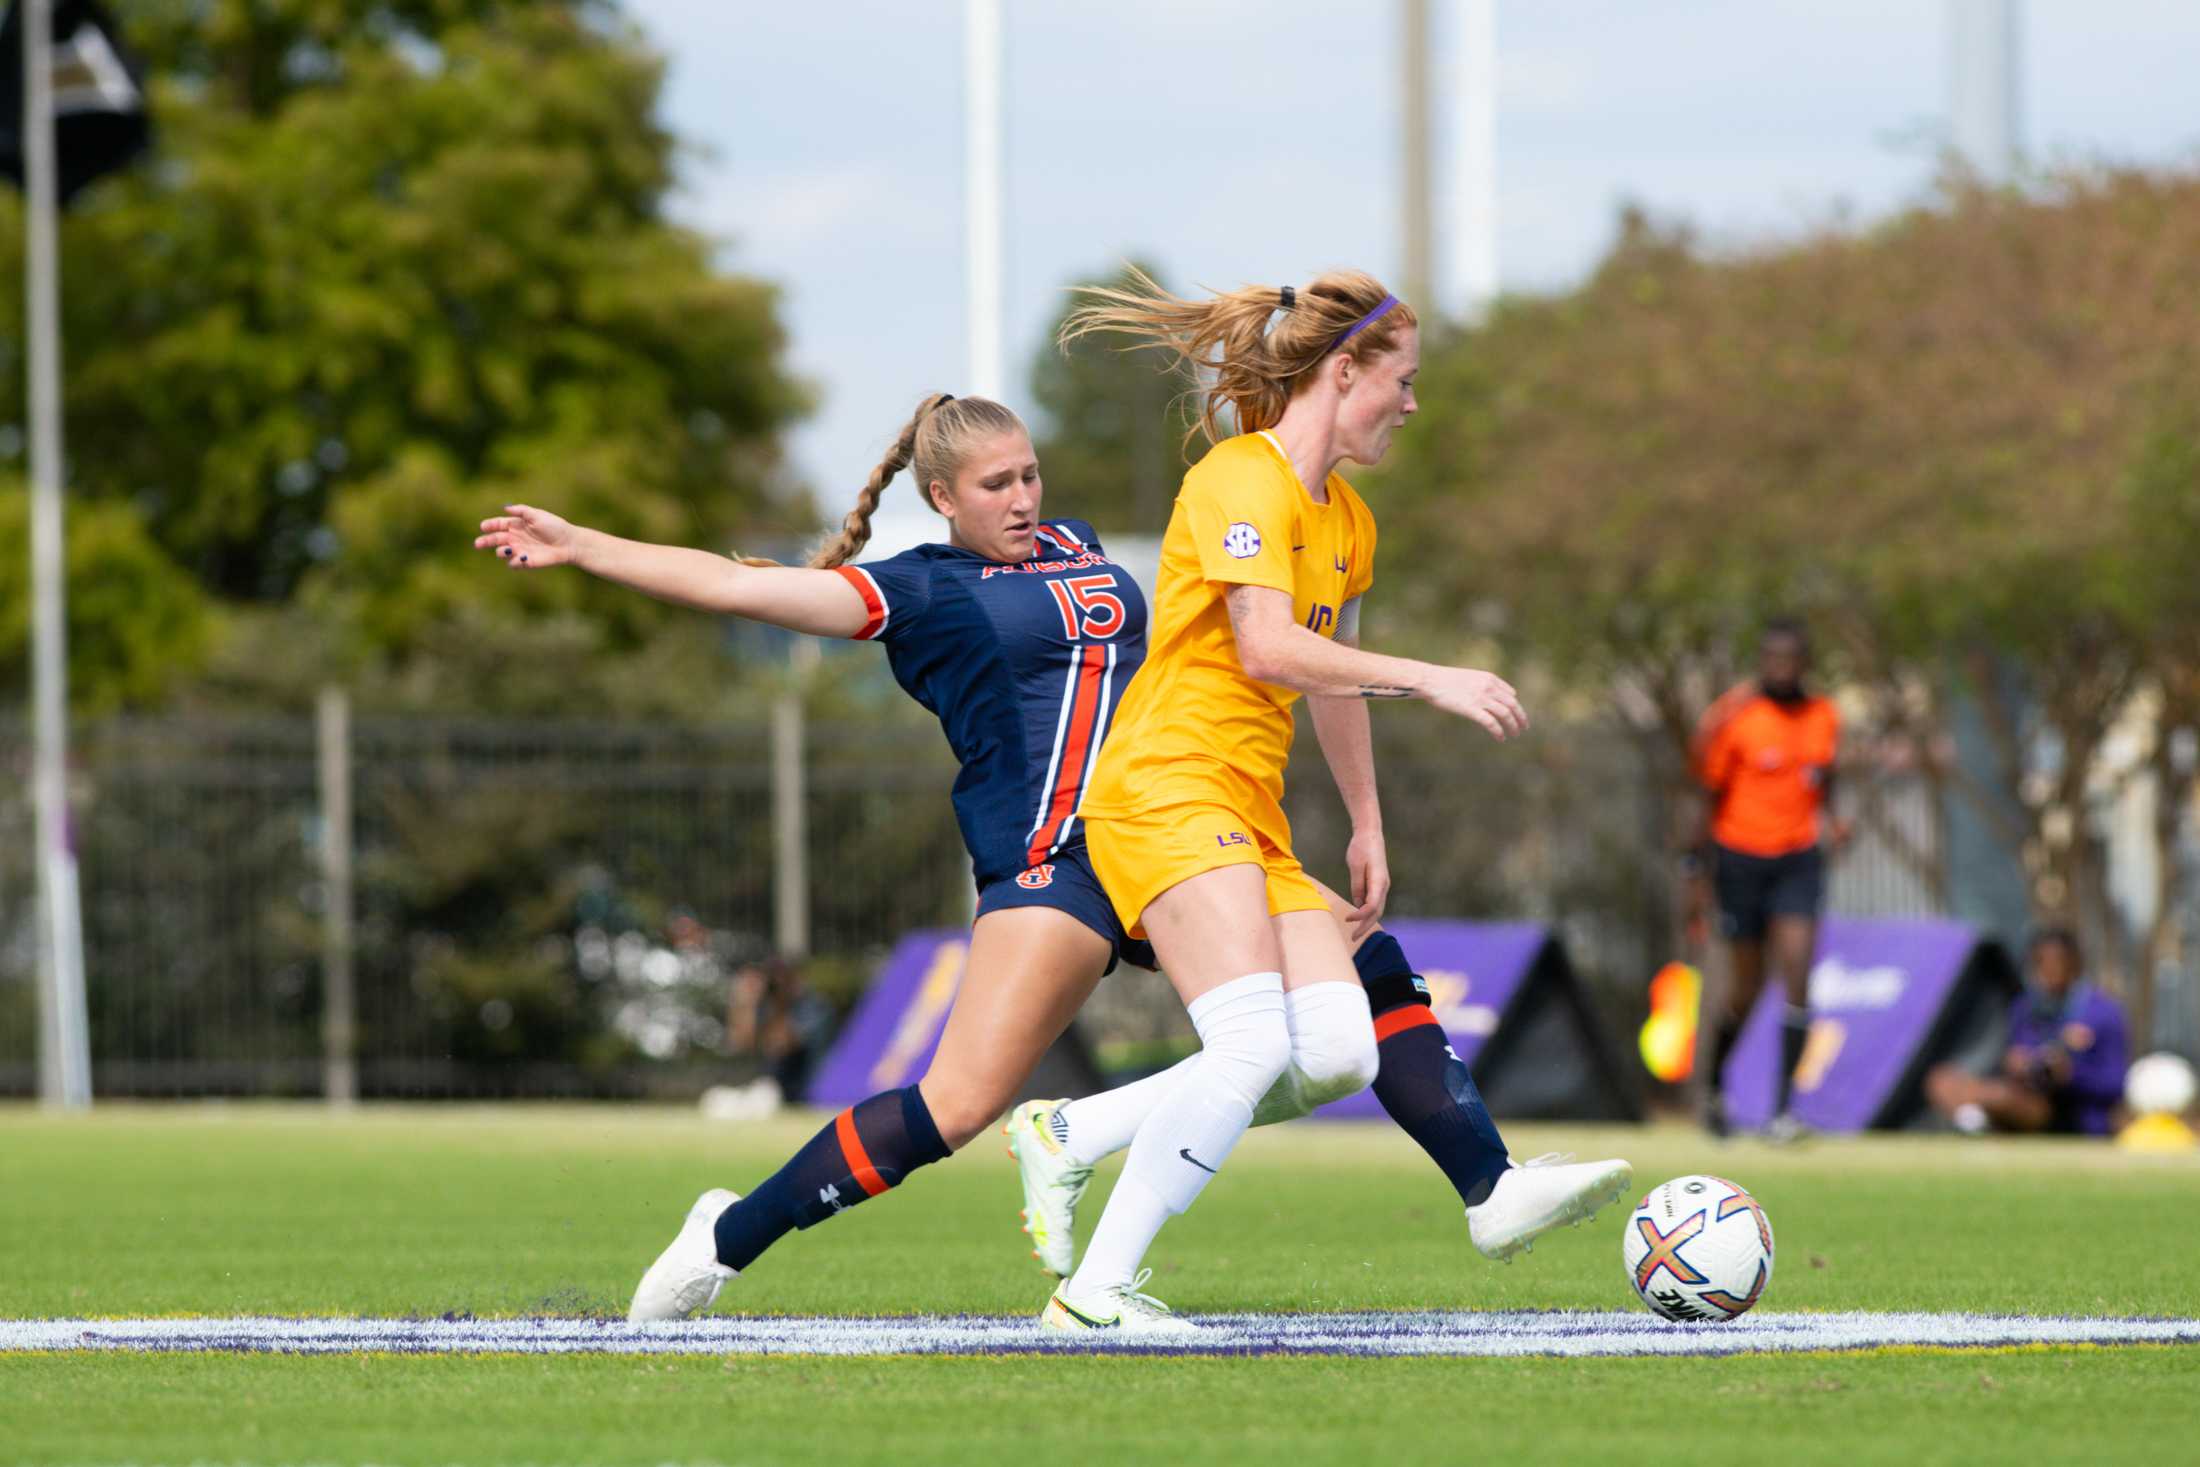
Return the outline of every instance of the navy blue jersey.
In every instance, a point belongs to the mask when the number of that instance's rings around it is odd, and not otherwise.
[[[938,718],[961,767],[953,792],[958,822],[980,887],[1038,865],[1063,847],[1082,844],[1076,809],[1121,695],[1143,659],[1148,610],[1134,578],[1106,558],[1092,528],[1081,520],[1042,521],[1032,559],[1010,565],[946,544],[925,544],[885,560],[838,568],[862,595],[870,616],[857,638],[885,642],[894,676],[905,690]]]

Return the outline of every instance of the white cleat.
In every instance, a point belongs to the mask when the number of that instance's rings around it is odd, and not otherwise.
[[[1782,1111],[1767,1125],[1763,1134],[1765,1140],[1774,1145],[1792,1145],[1811,1140],[1814,1132],[1790,1111]]]
[[[1035,1256],[1044,1268],[1061,1278],[1072,1273],[1075,1247],[1074,1222],[1076,1209],[1094,1172],[1091,1167],[1077,1164],[1066,1155],[1050,1124],[1054,1113],[1065,1101],[1029,1101],[1013,1110],[1003,1130],[1010,1154],[1018,1164],[1025,1201],[1023,1231],[1031,1236]]]
[[[1054,1333],[1089,1336],[1097,1341],[1133,1338],[1179,1337],[1203,1333],[1203,1328],[1173,1313],[1164,1303],[1138,1291],[1151,1276],[1151,1269],[1141,1270],[1127,1285],[1072,1299],[1066,1294],[1067,1282],[1057,1288],[1040,1317],[1041,1328]]]
[[[1485,1202],[1466,1209],[1471,1241],[1486,1256],[1501,1262],[1530,1249],[1534,1240],[1559,1226],[1591,1219],[1601,1207],[1620,1200],[1632,1183],[1632,1165],[1619,1159],[1573,1164],[1567,1155],[1550,1153],[1503,1172]]]
[[[736,1276],[736,1271],[718,1262],[714,1225],[719,1216],[739,1199],[738,1194],[720,1187],[703,1193],[691,1208],[678,1235],[645,1272],[635,1292],[628,1317],[630,1323],[683,1319],[710,1307],[726,1281]]]

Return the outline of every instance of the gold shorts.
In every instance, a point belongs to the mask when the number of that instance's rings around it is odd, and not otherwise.
[[[1128,934],[1143,938],[1142,914],[1154,899],[1185,880],[1231,864],[1256,864],[1265,868],[1269,914],[1329,909],[1325,897],[1304,872],[1289,846],[1289,829],[1280,809],[1271,803],[1249,814],[1218,800],[1174,804],[1123,816],[1084,815],[1085,839],[1092,864]]]

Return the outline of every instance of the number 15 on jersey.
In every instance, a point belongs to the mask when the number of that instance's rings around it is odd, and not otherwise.
[[[1091,639],[1104,640],[1113,636],[1125,626],[1126,614],[1124,603],[1116,591],[1113,575],[1094,575],[1051,580],[1049,587],[1062,618],[1065,636],[1069,640]]]

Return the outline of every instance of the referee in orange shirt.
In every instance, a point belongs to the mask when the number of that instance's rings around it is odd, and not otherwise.
[[[1821,824],[1837,848],[1849,837],[1847,822],[1823,820],[1833,791],[1839,720],[1831,700],[1809,694],[1804,685],[1810,650],[1806,628],[1792,617],[1769,622],[1760,641],[1758,679],[1730,690],[1706,711],[1691,742],[1696,774],[1707,793],[1705,840],[1698,845],[1698,862],[1709,866],[1722,935],[1728,943],[1730,980],[1711,1032],[1711,1048],[1705,1078],[1705,1125],[1715,1136],[1728,1134],[1722,1074],[1739,1033],[1762,988],[1768,956],[1786,994],[1776,1112],[1767,1136],[1792,1141],[1804,1130],[1790,1110],[1794,1076],[1809,1030],[1808,985],[1826,884]]]

